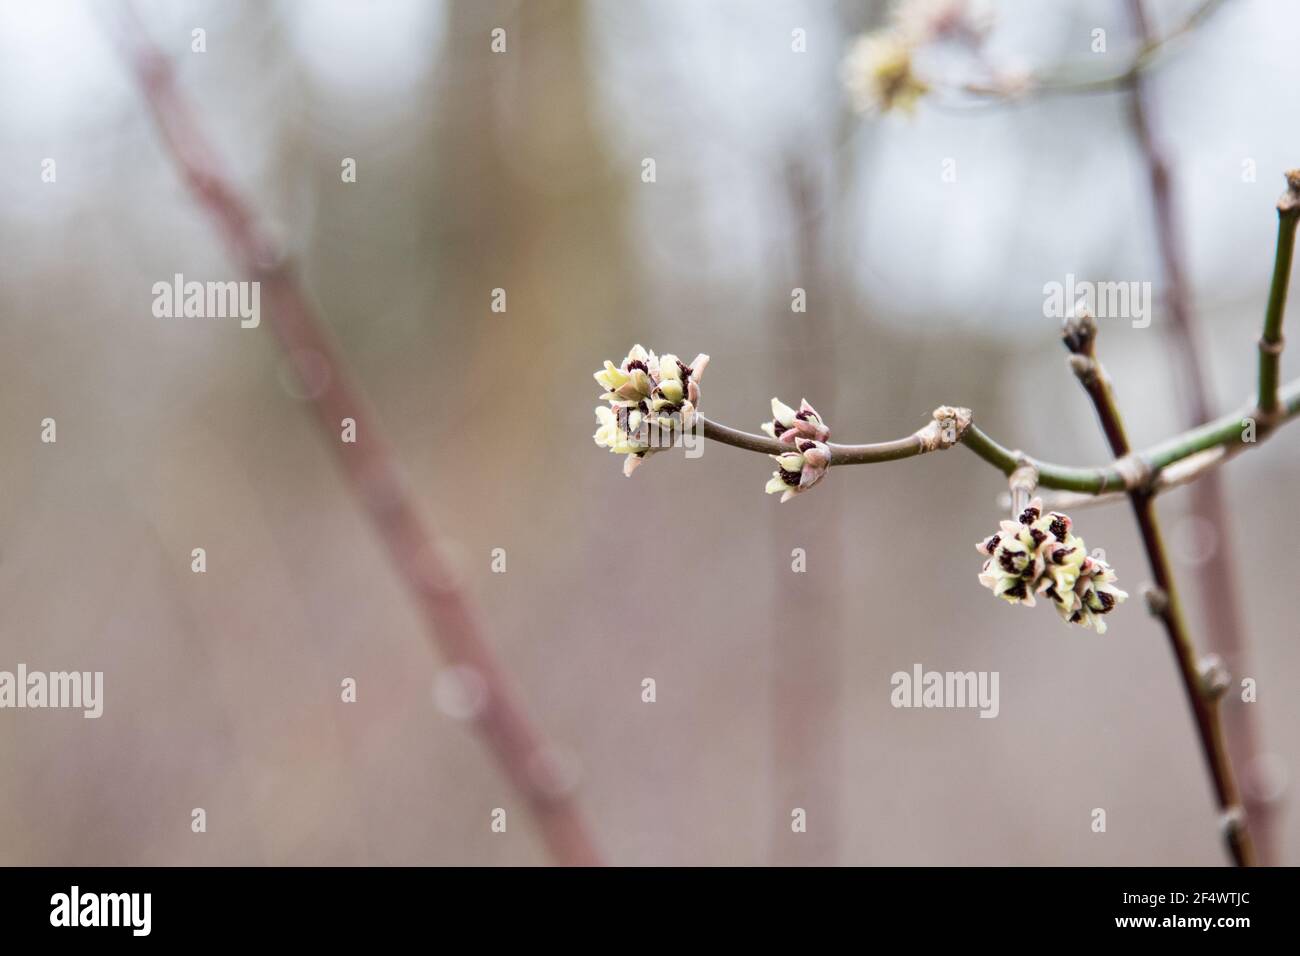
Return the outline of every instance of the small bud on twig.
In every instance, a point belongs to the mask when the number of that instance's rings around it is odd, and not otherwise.
[[[1224,695],[1231,686],[1231,676],[1221,658],[1214,654],[1207,654],[1198,663],[1198,674],[1200,679],[1202,692],[1207,699],[1216,700]]]
[[[1071,354],[1092,357],[1098,328],[1095,321],[1089,312],[1085,312],[1080,315],[1068,317],[1063,323],[1062,330],[1062,336],[1063,342]]]
[[[1154,585],[1146,585],[1143,589],[1143,597],[1149,612],[1156,617],[1163,617],[1167,611],[1169,606],[1168,594],[1162,589]]]
[[[1287,190],[1278,201],[1277,207],[1280,214],[1285,215],[1300,215],[1300,169],[1293,169],[1284,173],[1287,185]]]
[[[970,425],[972,420],[970,409],[962,407],[940,406],[932,411],[932,421],[915,433],[915,437],[920,441],[922,453],[946,449],[958,443]]]

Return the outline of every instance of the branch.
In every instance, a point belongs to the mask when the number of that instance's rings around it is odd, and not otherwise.
[[[1148,493],[1154,497],[1168,490],[1190,483],[1213,468],[1217,467],[1246,445],[1242,445],[1230,450],[1225,446],[1216,446],[1176,462],[1161,470],[1150,483]],[[1047,510],[1067,511],[1108,504],[1127,499],[1127,490],[1097,494],[1073,492],[1058,492],[1040,495]],[[1004,492],[999,501],[999,507],[1010,507],[1010,495]]]
[[[967,95],[995,100],[1020,99],[1043,96],[1068,96],[1102,94],[1129,91],[1140,75],[1155,65],[1173,42],[1198,28],[1222,6],[1224,0],[1205,0],[1179,25],[1163,37],[1153,37],[1146,33],[1126,66],[1117,72],[1099,75],[1091,67],[1058,69],[1036,75],[1023,84],[1023,88],[1011,95],[1004,84],[974,82],[961,84],[955,89]]]
[[[1209,418],[1210,393],[1198,328],[1194,318],[1171,169],[1158,136],[1155,98],[1151,96],[1147,73],[1138,70],[1131,80],[1132,128],[1147,168],[1154,214],[1156,239],[1165,281],[1173,355],[1180,370],[1188,421],[1196,425]],[[1197,569],[1207,630],[1213,645],[1234,668],[1246,666],[1246,640],[1242,629],[1241,598],[1232,554],[1231,531],[1218,472],[1211,472],[1191,490],[1191,511],[1205,520],[1217,536],[1218,545]],[[1254,708],[1231,712],[1233,727],[1232,747],[1244,772],[1252,774],[1259,747]],[[1257,796],[1257,786],[1248,788],[1249,809],[1263,858],[1270,862],[1275,844],[1271,805]],[[1129,10],[1139,39],[1150,44],[1152,35],[1143,0],[1129,0]],[[1271,415],[1261,422],[1265,431],[1273,424]]]
[[[969,410],[943,406],[935,411],[936,420],[906,438],[878,443],[854,445],[830,444],[833,465],[870,464],[909,458],[960,443],[1008,476],[1020,465],[1031,465],[1038,473],[1038,487],[1075,492],[1092,498],[1148,486],[1149,494],[1190,481],[1240,452],[1261,443],[1244,439],[1244,423],[1257,413],[1253,405],[1182,433],[1142,451],[1125,455],[1106,467],[1074,467],[1047,462],[1004,447],[972,423]],[[738,430],[698,415],[703,437],[747,451],[776,455],[791,449],[771,438]],[[1279,426],[1300,414],[1300,378],[1281,388],[1276,422]],[[1261,440],[1271,432],[1262,429],[1255,437]]]
[[[293,267],[264,230],[250,202],[232,184],[174,82],[170,63],[148,38],[131,5],[123,4],[110,24],[156,122],[164,146],[198,202],[205,208],[239,266],[268,292],[270,326],[305,383],[323,432],[339,458],[345,481],[369,519],[418,606],[429,636],[448,664],[464,667],[478,676],[486,693],[474,723],[502,768],[528,802],[551,854],[563,865],[599,864],[601,859],[568,787],[554,765],[553,751],[529,718],[504,668],[484,636],[478,614],[420,513],[368,400],[347,367],[329,329],[315,311]],[[345,416],[356,421],[356,442],[348,445],[337,440],[337,429]]]
[[[1239,866],[1253,865],[1254,853],[1246,817],[1224,742],[1217,701],[1225,688],[1207,678],[1208,669],[1200,664],[1185,622],[1151,492],[1139,486],[1128,491],[1155,583],[1155,590],[1148,593],[1148,608],[1164,623],[1196,724],[1224,822],[1224,836],[1234,862]],[[1131,452],[1117,404],[1104,369],[1094,355],[1096,327],[1090,315],[1066,323],[1065,343],[1071,351],[1070,366],[1092,401],[1112,452],[1122,459]]]
[[[1259,393],[1258,402],[1261,419],[1270,424],[1279,407],[1278,387],[1280,358],[1283,347],[1282,328],[1297,225],[1300,215],[1300,168],[1286,173],[1288,189],[1278,202],[1278,233],[1274,267],[1263,332],[1259,341]]]
[[[853,445],[829,444],[832,454],[832,464],[865,464],[897,460],[916,456],[951,444],[960,438],[960,430],[969,424],[969,410],[941,407],[934,412],[935,421],[905,438],[881,443]],[[698,418],[704,437],[742,449],[772,455],[779,455],[788,452],[791,446],[765,436],[744,432],[700,416]],[[952,435],[952,440],[944,444],[944,433]],[[945,431],[944,421],[951,422]]]

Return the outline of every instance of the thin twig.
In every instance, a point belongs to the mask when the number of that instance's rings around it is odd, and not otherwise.
[[[262,226],[249,200],[234,187],[174,82],[171,64],[149,39],[132,7],[124,2],[110,24],[153,115],[164,146],[199,203],[205,208],[239,266],[262,285],[270,326],[305,383],[321,427],[339,458],[347,484],[364,510],[419,607],[430,638],[448,665],[465,668],[485,693],[473,720],[508,777],[526,799],[550,852],[558,862],[568,865],[598,865],[602,860],[552,750],[525,711],[512,681],[484,636],[477,611],[420,512],[368,400],[349,371],[329,329],[316,312],[295,271]],[[343,418],[355,420],[356,443],[343,443],[337,437]]]
[[[1240,866],[1253,865],[1253,847],[1232,768],[1225,748],[1217,704],[1221,692],[1214,692],[1202,678],[1199,661],[1184,619],[1152,495],[1146,487],[1135,487],[1128,492],[1157,589],[1148,596],[1149,607],[1165,626],[1192,710],[1225,825],[1224,836],[1233,859]],[[1091,399],[1113,454],[1122,459],[1131,453],[1123,422],[1106,374],[1095,354],[1096,325],[1089,315],[1067,322],[1064,339],[1071,352],[1070,367]]]
[[[1249,445],[1234,447],[1230,453],[1226,446],[1217,446],[1192,455],[1173,464],[1160,471],[1150,483],[1149,494],[1154,497],[1166,491],[1192,482],[1207,471],[1224,463],[1229,457]],[[1128,499],[1127,491],[1121,491],[1093,494],[1071,492],[1054,492],[1040,496],[1048,510],[1068,511],[1116,503]],[[998,498],[1000,508],[1009,506],[1010,495],[1004,493]]]
[[[1280,360],[1283,344],[1282,328],[1297,227],[1300,216],[1300,168],[1286,173],[1287,190],[1278,202],[1278,232],[1274,267],[1263,332],[1259,341],[1258,402],[1261,420],[1270,424],[1279,407],[1278,388]]]
[[[1038,487],[1076,492],[1093,497],[1126,492],[1142,483],[1154,491],[1187,482],[1242,451],[1258,446],[1270,432],[1261,431],[1252,437],[1244,424],[1256,413],[1253,404],[1104,466],[1075,467],[1051,463],[1004,447],[968,420],[963,426],[956,418],[949,418],[951,431],[940,421],[933,421],[909,437],[885,442],[856,445],[830,444],[833,465],[870,464],[904,459],[950,446],[942,440],[946,433],[1008,476],[1021,464],[1031,464],[1038,472]],[[790,447],[766,436],[741,431],[699,415],[698,420],[704,438],[752,452],[775,455],[788,451]],[[1278,426],[1300,415],[1300,378],[1279,390]],[[942,407],[936,413],[964,412],[968,410]],[[1160,482],[1167,469],[1176,480]]]
[[[1205,422],[1209,415],[1210,399],[1199,333],[1191,311],[1191,297],[1169,164],[1157,136],[1154,120],[1155,102],[1149,91],[1147,71],[1138,68],[1131,77],[1132,126],[1147,169],[1154,212],[1156,237],[1164,275],[1174,355],[1180,370],[1189,424]],[[1246,642],[1241,629],[1240,595],[1222,486],[1217,471],[1211,471],[1192,487],[1192,512],[1204,519],[1215,534],[1217,545],[1197,570],[1201,594],[1214,596],[1201,602],[1212,644],[1233,668],[1246,668]],[[1232,749],[1250,782],[1260,748],[1254,709],[1232,711]],[[1258,795],[1258,788],[1252,784],[1246,790],[1248,805],[1263,858],[1271,863],[1273,852],[1272,806]],[[1142,0],[1129,0],[1129,10],[1139,39],[1145,47],[1154,41]]]
[[[1006,103],[1023,102],[1036,97],[1089,95],[1125,92],[1131,90],[1135,77],[1156,65],[1176,41],[1199,27],[1223,5],[1224,0],[1202,0],[1201,4],[1179,25],[1162,37],[1148,36],[1138,47],[1125,66],[1117,72],[1099,75],[1092,67],[1073,67],[1036,74],[1009,90],[1006,84],[982,82],[963,83],[953,88],[959,92],[988,101]]]

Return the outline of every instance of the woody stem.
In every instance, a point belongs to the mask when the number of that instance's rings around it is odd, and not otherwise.
[[[1203,680],[1198,665],[1198,657],[1185,621],[1148,480],[1128,492],[1155,584],[1154,590],[1148,593],[1148,608],[1164,624],[1196,725],[1198,735],[1224,822],[1224,837],[1230,854],[1238,867],[1254,865],[1254,850],[1226,747],[1217,704],[1218,694]],[[1074,350],[1069,364],[1094,405],[1111,450],[1121,460],[1131,453],[1126,433],[1106,372],[1094,355],[1095,325],[1081,343],[1072,343],[1067,327],[1066,345]]]
[[[1076,467],[1050,463],[1006,448],[972,423],[956,439],[1007,476],[1024,463],[1038,470],[1038,487],[1098,495],[1132,488],[1135,472],[1156,477],[1163,469],[1210,449],[1224,448],[1225,458],[1259,444],[1254,433],[1243,430],[1243,421],[1255,411],[1252,405],[1176,435],[1106,466]],[[905,459],[925,453],[932,448],[916,433],[904,438],[877,443],[848,445],[831,443],[832,465],[869,464]],[[698,420],[704,438],[748,451],[765,454],[780,454],[790,449],[773,438],[736,429],[699,415]],[[1300,378],[1279,389],[1278,426],[1300,415]]]

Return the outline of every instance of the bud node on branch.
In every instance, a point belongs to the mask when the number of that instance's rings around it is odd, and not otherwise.
[[[1143,590],[1143,596],[1149,612],[1155,617],[1163,618],[1169,607],[1169,600],[1168,595],[1163,589],[1153,585],[1148,585]]]
[[[1148,493],[1151,489],[1157,473],[1147,462],[1137,455],[1129,454],[1116,460],[1115,467],[1121,476],[1126,490],[1144,493]]]
[[[915,433],[915,438],[919,441],[922,454],[951,447],[961,441],[971,423],[972,418],[970,409],[962,407],[940,406],[932,412],[932,421]]]

